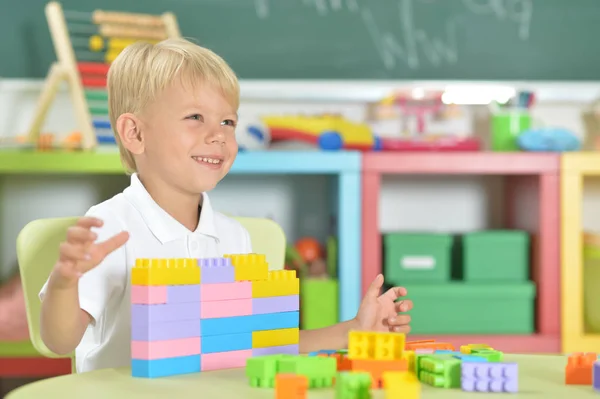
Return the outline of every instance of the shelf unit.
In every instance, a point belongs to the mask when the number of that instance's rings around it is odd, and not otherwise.
[[[585,333],[584,321],[583,284],[582,228],[582,209],[584,189],[584,178],[600,176],[600,155],[593,153],[573,153],[562,156],[561,191],[561,212],[562,234],[561,241],[562,301],[561,305],[562,351],[566,353],[570,352],[583,351],[587,352],[600,351],[600,334]]]
[[[362,291],[363,295],[377,274],[382,272],[382,240],[378,225],[380,196],[383,175],[490,175],[503,176],[507,186],[505,191],[506,215],[505,226],[517,228],[519,223],[516,213],[516,206],[513,201],[515,190],[523,184],[536,186],[539,193],[537,222],[532,231],[534,238],[532,243],[533,257],[531,276],[537,287],[536,312],[536,333],[532,335],[489,335],[411,336],[411,340],[430,339],[458,344],[473,343],[486,343],[505,352],[517,353],[521,352],[556,353],[560,351],[560,288],[559,241],[559,187],[560,155],[525,153],[368,153],[363,156],[362,198],[363,202],[362,235]]]
[[[360,186],[361,182],[361,153],[352,151],[334,152],[312,151],[254,151],[239,153],[229,174],[278,175],[329,175],[335,178],[338,240],[339,280],[340,286],[345,288],[339,292],[339,320],[344,321],[354,317],[360,303],[361,220],[356,216],[361,214]],[[0,175],[5,174],[122,174],[123,170],[117,149],[107,149],[93,152],[55,151],[46,152],[18,150],[0,150]]]

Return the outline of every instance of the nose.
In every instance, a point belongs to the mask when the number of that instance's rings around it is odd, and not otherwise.
[[[219,127],[212,128],[206,138],[207,145],[208,144],[213,144],[224,145],[226,136],[222,130],[222,126],[217,126]]]

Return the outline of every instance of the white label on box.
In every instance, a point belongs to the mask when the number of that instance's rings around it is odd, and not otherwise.
[[[401,259],[400,264],[402,268],[407,269],[433,269],[435,265],[435,261],[434,257],[430,256],[406,256]]]

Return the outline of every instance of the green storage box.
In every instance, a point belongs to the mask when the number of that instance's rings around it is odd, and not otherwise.
[[[514,284],[480,284],[460,282],[452,282],[445,284],[411,284],[406,286],[408,293],[407,297],[413,301],[415,307],[407,314],[411,314],[411,334],[534,334],[535,306],[536,289],[534,284],[530,282]]]
[[[451,276],[451,263],[453,238],[450,234],[427,233],[394,233],[384,235],[384,274],[387,283],[395,285],[403,285],[409,282],[447,282]]]
[[[463,280],[471,282],[523,282],[529,279],[530,258],[529,253],[529,235],[523,231],[495,230],[469,233],[464,235],[462,239],[463,262]]]
[[[584,263],[583,277],[584,285],[583,293],[584,299],[584,314],[585,332],[596,334],[600,333],[600,290],[597,288],[600,287],[600,248],[596,244],[588,243],[584,245],[583,259]]]
[[[300,285],[301,329],[314,329],[326,327],[336,324],[338,321],[338,281],[333,279],[302,278]]]

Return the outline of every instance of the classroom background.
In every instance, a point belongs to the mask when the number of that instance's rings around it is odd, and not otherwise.
[[[600,53],[595,51],[600,7],[594,0],[447,1],[383,0],[375,3],[358,0],[294,0],[164,1],[66,0],[61,3],[70,32],[51,32],[45,1],[12,2],[0,0],[0,38],[5,56],[0,59],[0,361],[0,385],[5,393],[24,382],[70,372],[69,359],[44,359],[30,344],[15,245],[20,230],[35,219],[82,215],[89,207],[122,191],[130,181],[123,173],[107,116],[104,69],[89,67],[95,63],[109,64],[119,50],[119,44],[104,42],[94,21],[96,9],[157,14],[171,12],[181,34],[224,56],[241,80],[240,122],[237,133],[241,151],[229,176],[210,195],[215,208],[230,215],[270,218],[284,229],[288,243],[287,266],[302,271],[302,327],[316,328],[354,317],[363,291],[380,270],[389,284],[406,286],[414,303],[412,337],[434,336],[448,342],[484,342],[512,353],[553,353],[600,350],[600,233]]]

